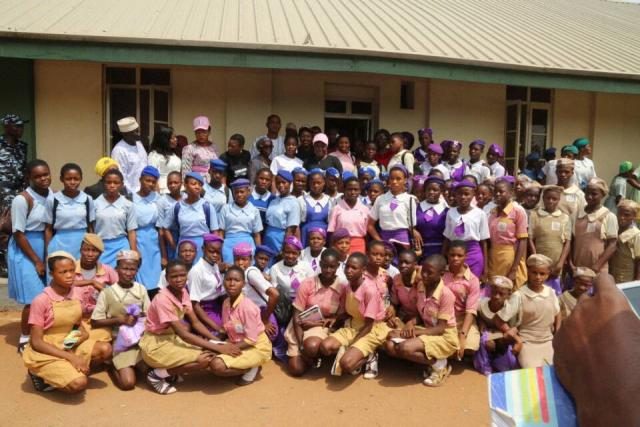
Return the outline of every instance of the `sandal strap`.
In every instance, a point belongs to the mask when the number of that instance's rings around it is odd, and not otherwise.
[[[147,379],[149,383],[157,393],[164,395],[169,394],[176,392],[176,389],[165,379],[159,377],[151,370],[147,376]]]

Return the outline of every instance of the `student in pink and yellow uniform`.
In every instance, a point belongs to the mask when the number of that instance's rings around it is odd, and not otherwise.
[[[339,200],[329,215],[328,232],[332,233],[339,229],[343,228],[349,230],[350,240],[350,253],[359,252],[364,252],[366,249],[367,221],[369,216],[370,208],[362,203],[359,197],[361,189],[357,178],[353,176],[344,181],[344,196]]]
[[[422,285],[418,293],[417,306],[425,326],[414,330],[413,337],[405,337],[397,331],[392,332],[388,337],[394,344],[389,350],[391,356],[408,360],[426,367],[423,384],[430,387],[437,387],[442,385],[451,372],[451,367],[447,363],[447,359],[456,353],[459,346],[454,307],[455,297],[442,280],[446,265],[445,257],[436,254],[426,258],[422,265],[421,271]]]

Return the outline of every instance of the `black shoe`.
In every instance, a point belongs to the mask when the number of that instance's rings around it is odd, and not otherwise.
[[[40,377],[30,372],[28,372],[29,375],[33,385],[37,392],[49,392],[54,390],[55,388],[52,386],[48,384]]]

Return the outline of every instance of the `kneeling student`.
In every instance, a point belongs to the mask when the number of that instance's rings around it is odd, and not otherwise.
[[[111,358],[111,347],[109,343],[95,341],[89,338],[89,334],[81,324],[82,316],[82,308],[79,298],[73,285],[76,266],[73,256],[63,251],[58,251],[50,254],[47,260],[48,267],[51,274],[51,281],[49,286],[33,300],[28,322],[31,327],[30,343],[23,352],[23,359],[36,390],[41,391],[49,391],[57,389],[67,393],[78,393],[87,389],[90,365],[98,365]]]
[[[425,326],[414,330],[414,338],[405,339],[401,337],[400,331],[393,331],[388,338],[396,344],[392,347],[388,346],[390,356],[406,359],[431,368],[426,378],[422,383],[427,386],[434,387],[441,386],[451,372],[451,368],[447,363],[447,359],[456,353],[459,345],[454,308],[455,297],[450,289],[445,286],[442,277],[446,267],[446,260],[440,255],[431,255],[423,262],[421,271],[422,279],[422,288],[418,290],[417,307]]]

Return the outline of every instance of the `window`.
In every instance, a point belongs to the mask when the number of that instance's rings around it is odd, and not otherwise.
[[[107,126],[107,139],[111,139],[110,150],[120,140],[116,122],[121,118],[134,115],[140,125],[140,134],[142,142],[147,149],[154,132],[161,126],[168,126],[170,121],[170,105],[171,101],[170,92],[170,70],[158,68],[124,67],[105,67]]]
[[[550,144],[550,136],[552,96],[552,90],[541,88],[532,88],[516,86],[507,86],[506,90],[507,106],[506,112],[505,159],[507,170],[513,173],[518,169],[524,168],[526,156],[533,151],[538,152],[541,156]]]
[[[408,109],[412,110],[415,106],[415,86],[414,82],[406,81],[401,82],[400,103],[400,109]]]

